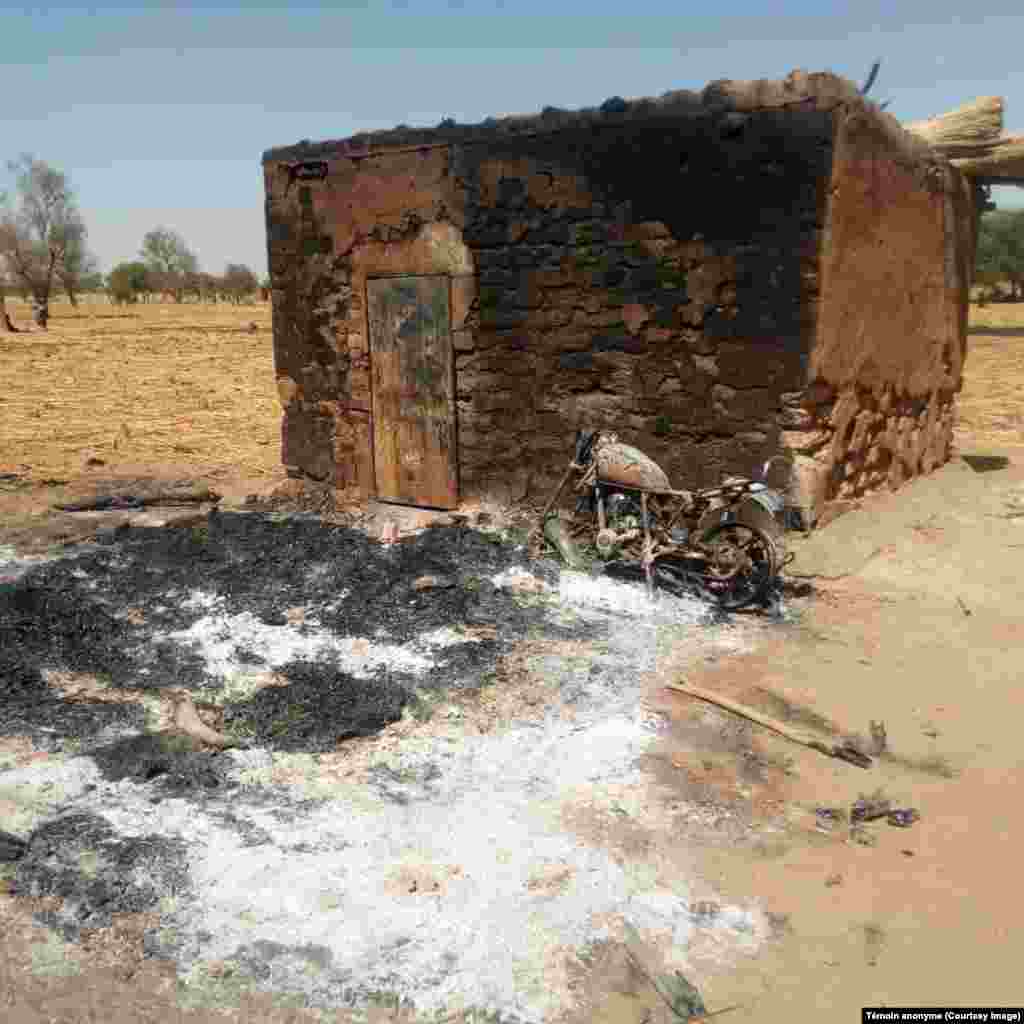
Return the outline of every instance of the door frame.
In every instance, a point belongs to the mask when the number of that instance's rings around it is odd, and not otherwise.
[[[377,480],[376,422],[376,400],[374,384],[374,347],[370,319],[369,287],[371,281],[414,277],[444,278],[447,290],[448,330],[450,342],[454,331],[452,320],[452,273],[443,271],[419,273],[402,270],[366,274],[363,284],[364,325],[368,365],[370,422],[369,433],[370,460],[372,472],[374,500],[407,508],[421,508],[442,511],[453,511],[439,506],[412,504],[392,499],[380,497]],[[458,436],[459,432],[457,390],[454,343],[449,348],[453,431],[451,439],[454,463],[455,481],[455,509],[461,502],[461,479]]]

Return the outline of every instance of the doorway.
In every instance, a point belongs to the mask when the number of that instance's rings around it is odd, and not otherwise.
[[[370,346],[375,486],[378,500],[450,510],[458,506],[458,483],[455,426],[454,378],[450,306],[450,279],[442,274],[375,278],[367,280],[367,311]]]

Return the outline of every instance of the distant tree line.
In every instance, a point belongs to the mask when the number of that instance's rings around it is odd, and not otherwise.
[[[1024,301],[1024,209],[997,209],[983,214],[979,225],[975,282],[981,289],[981,301]]]
[[[207,302],[223,301],[240,303],[257,294],[265,302],[269,297],[269,280],[260,281],[249,267],[243,264],[228,264],[222,276],[201,272],[197,257],[178,233],[165,227],[157,227],[144,236],[137,260],[118,264],[105,276],[99,272],[97,260],[87,248],[87,231],[67,175],[29,154],[6,165],[14,178],[13,196],[0,193],[0,329],[15,330],[4,304],[5,294],[17,294],[32,303],[34,322],[45,330],[49,317],[49,302],[55,291],[63,291],[74,306],[83,293],[104,293],[115,303],[147,302],[158,295],[180,303],[189,299]]]
[[[180,235],[162,226],[149,232],[144,237],[138,260],[117,264],[106,277],[105,290],[114,303],[149,302],[154,296],[161,296],[180,303],[189,299],[206,302],[224,301],[240,303],[258,293],[264,298],[262,285],[252,270],[243,264],[228,264],[223,275],[215,275],[201,271],[195,255]]]

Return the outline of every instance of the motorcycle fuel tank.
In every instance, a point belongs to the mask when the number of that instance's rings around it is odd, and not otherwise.
[[[652,490],[669,490],[671,485],[665,472],[651,459],[638,449],[614,439],[601,440],[596,449],[597,472],[598,478],[602,481],[625,487],[635,487]]]

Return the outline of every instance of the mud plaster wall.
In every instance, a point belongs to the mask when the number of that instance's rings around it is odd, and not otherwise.
[[[576,426],[607,426],[649,451],[680,485],[716,484],[724,472],[748,472],[779,448],[781,396],[802,386],[815,321],[804,296],[814,287],[832,139],[832,120],[826,113],[738,112],[693,102],[675,117],[631,118],[473,144],[390,151],[355,159],[332,155],[327,181],[290,186],[282,163],[266,162],[268,232],[285,464],[309,475],[372,493],[369,383],[364,303],[364,278],[373,272],[452,273],[460,488],[463,496],[487,493],[515,498],[544,490],[562,472]]]
[[[332,161],[326,181],[290,183],[278,164],[266,164],[266,208],[275,358],[279,395],[284,411],[282,426],[282,459],[291,471],[368,495],[374,493],[369,350],[365,312],[366,278],[386,274],[444,274],[453,277],[453,319],[464,320],[475,289],[472,258],[461,241],[459,229],[448,220],[453,191],[446,148],[389,153],[385,159]]]
[[[780,440],[796,455],[799,503],[817,512],[831,499],[852,499],[881,487],[898,487],[909,478],[931,471],[948,460],[952,441],[955,397],[961,386],[965,355],[967,292],[973,250],[972,195],[964,179],[947,165],[902,152],[882,130],[878,119],[855,107],[838,115],[827,224],[823,242],[818,336],[809,363],[809,386],[803,395],[787,396],[787,429]]]
[[[952,404],[962,365],[965,261],[960,213],[970,202],[959,178],[831,75],[772,82],[715,84],[702,95],[680,93],[610,111],[559,112],[487,125],[396,131],[269,152],[265,158],[269,260],[273,290],[274,342],[283,418],[283,460],[290,471],[373,495],[370,375],[364,303],[366,277],[379,273],[445,273],[452,277],[460,494],[516,498],[549,488],[562,470],[576,426],[606,426],[648,451],[680,486],[716,484],[724,473],[750,473],[773,453],[790,450],[799,457],[794,498],[815,517],[825,502],[924,471],[947,457]],[[327,160],[327,180],[289,183],[291,161]]]

